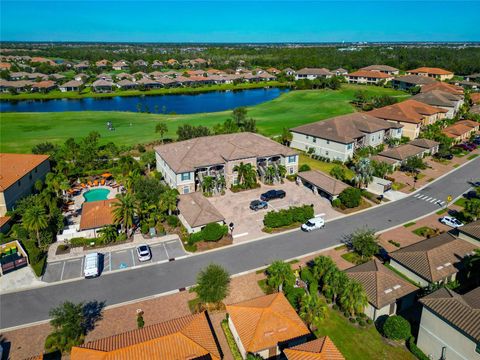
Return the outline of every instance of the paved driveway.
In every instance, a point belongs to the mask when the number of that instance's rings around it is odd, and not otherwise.
[[[100,253],[100,266],[102,273],[106,273],[119,270],[143,266],[147,264],[164,262],[185,256],[186,254],[179,240],[177,239],[151,245],[152,259],[147,262],[140,262],[137,257],[135,247],[110,252]],[[43,281],[51,283],[66,280],[74,279],[83,277],[83,267],[84,257],[48,263],[42,278]]]
[[[235,226],[233,235],[235,243],[243,242],[252,239],[265,235],[261,230],[263,227],[263,219],[267,211],[278,210],[292,206],[299,206],[305,204],[313,204],[314,208],[315,214],[325,214],[326,219],[330,219],[342,215],[332,208],[330,202],[326,199],[314,194],[311,190],[303,186],[286,180],[285,183],[273,186],[268,186],[264,185],[260,188],[237,193],[233,193],[229,190],[222,196],[209,198],[209,200],[225,217],[227,224],[233,222]],[[248,206],[252,200],[259,199],[261,194],[272,189],[283,189],[286,193],[286,198],[271,200],[267,210],[252,211]]]

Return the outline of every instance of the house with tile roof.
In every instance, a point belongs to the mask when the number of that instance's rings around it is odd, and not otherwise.
[[[434,83],[425,85],[421,88],[420,93],[427,92],[434,90],[438,90],[450,93],[456,95],[464,95],[464,91],[462,87],[447,83],[443,82],[436,82]]]
[[[189,233],[192,233],[200,231],[209,223],[218,223],[221,225],[225,225],[225,217],[215,208],[213,204],[199,192],[191,192],[193,193],[183,194],[179,196],[178,206],[179,213],[178,217]]]
[[[350,186],[343,182],[328,175],[323,172],[316,170],[308,170],[310,171],[298,172],[297,178],[303,185],[312,190],[314,194],[318,194],[323,197],[327,198],[328,200],[332,201],[338,197],[342,191],[348,188]]]
[[[80,90],[81,86],[83,86],[83,81],[71,80],[59,86],[59,88],[61,92],[78,91]]]
[[[454,281],[458,272],[463,269],[462,259],[472,254],[477,247],[471,243],[456,237],[450,233],[447,232],[440,235],[426,239],[390,253],[390,265],[422,287],[427,286],[432,283],[441,283]]]
[[[386,65],[371,65],[362,68],[359,70],[372,71],[377,71],[390,75],[398,75],[399,73],[399,69]]]
[[[460,108],[464,103],[464,96],[454,94],[440,90],[430,90],[432,91],[416,94],[412,99],[432,106],[447,110],[445,117],[448,119],[452,119],[458,112]]]
[[[223,358],[223,354],[219,348],[216,336],[207,313],[203,312],[198,314],[191,315],[119,334],[109,337],[88,342],[83,345],[73,347],[70,356],[70,360],[138,360],[150,359],[155,360],[180,359],[203,360],[219,360]]]
[[[463,142],[470,139],[470,137],[478,132],[480,128],[480,123],[472,120],[460,120],[453,124],[443,129],[442,128],[442,133],[448,137],[453,139],[455,143]]]
[[[357,84],[378,84],[384,82],[388,82],[393,80],[394,76],[383,72],[370,70],[360,70],[353,72],[346,75],[347,82]]]
[[[92,235],[84,237],[96,237],[99,230],[106,226],[114,224],[114,218],[113,213],[114,205],[118,200],[115,198],[111,199],[97,201],[84,202],[82,206],[80,223],[79,228],[80,231],[88,231]]]
[[[314,80],[318,78],[331,78],[334,74],[329,70],[325,68],[305,68],[298,70],[295,74],[295,80]]]
[[[279,356],[284,348],[288,348],[305,342],[307,337],[310,333],[308,329],[285,297],[283,293],[274,293],[227,306],[228,324],[237,345],[244,360],[249,353],[259,355],[266,359]]]
[[[423,76],[417,75],[405,75],[396,77],[392,81],[392,87],[396,89],[403,90],[409,90],[416,87],[420,87],[437,82],[435,79]]]
[[[480,247],[480,219],[475,221],[467,224],[457,229],[458,231],[458,236],[459,238],[467,241],[475,245]]]
[[[49,155],[18,154],[8,153],[0,153],[0,216],[5,216],[6,212],[14,209],[16,202],[20,199],[30,194],[37,180],[44,180],[46,175],[50,170]]]
[[[370,146],[375,147],[384,143],[386,139],[391,138],[401,139],[402,133],[402,125],[374,117],[367,113],[352,113],[304,125],[290,129],[292,136],[291,147],[304,151],[308,151],[313,148],[313,154],[334,160],[338,160],[344,162],[353,157],[355,150],[365,146]]]
[[[378,260],[375,259],[366,263],[349,268],[344,272],[351,278],[361,283],[367,295],[368,300],[368,304],[365,308],[364,313],[374,321],[381,316],[386,315],[390,316],[408,308],[414,303],[416,291],[419,289],[386,267]]]
[[[342,353],[338,349],[335,345],[333,341],[328,336],[324,336],[314,340],[309,341],[303,344],[298,345],[284,350],[284,354],[288,360],[343,360],[345,359]]]
[[[411,70],[407,70],[407,75],[416,75],[434,78],[438,80],[443,81],[453,78],[454,74],[454,73],[444,69],[439,68],[427,67],[421,67]]]
[[[419,101],[409,99],[404,101],[391,105],[375,109],[369,112],[368,113],[372,116],[389,121],[398,123],[403,125],[403,133],[402,135],[411,139],[417,139],[422,128],[445,118],[448,111],[444,109],[429,105]]]
[[[458,294],[447,288],[442,288],[420,299],[423,306],[421,316],[417,341],[417,345],[430,359],[476,360],[480,360],[480,287],[478,287],[463,295]]]
[[[201,185],[205,177],[223,178],[227,188],[237,184],[238,178],[234,169],[239,163],[250,164],[256,169],[261,181],[268,166],[285,166],[288,175],[296,173],[298,168],[298,155],[296,151],[258,134],[244,132],[238,133],[201,137],[183,141],[162,145],[155,147],[157,169],[163,176],[165,181],[169,186],[178,190],[181,195],[201,190]]]

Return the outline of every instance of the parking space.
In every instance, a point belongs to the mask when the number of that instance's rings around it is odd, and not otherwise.
[[[225,217],[227,224],[234,222],[234,230],[233,235],[235,244],[236,243],[260,237],[266,235],[261,230],[263,227],[263,219],[266,212],[274,210],[276,211],[293,206],[300,206],[306,204],[313,205],[315,214],[324,214],[327,220],[342,215],[331,207],[330,201],[315,194],[309,189],[303,186],[286,180],[285,183],[272,186],[261,185],[261,188],[251,190],[238,193],[233,193],[227,190],[225,195],[216,197],[207,198]],[[254,211],[249,208],[250,202],[254,200],[259,199],[261,194],[272,189],[284,190],[286,193],[286,197],[282,199],[277,199],[269,201],[267,209]]]
[[[131,268],[139,266],[144,266],[148,264],[168,261],[170,259],[178,258],[186,255],[186,254],[179,239],[149,245],[152,255],[151,261],[139,262],[135,247],[108,252],[100,254],[100,269],[103,274],[108,272]],[[48,262],[42,280],[49,283],[83,277],[83,267],[84,257],[55,262]]]

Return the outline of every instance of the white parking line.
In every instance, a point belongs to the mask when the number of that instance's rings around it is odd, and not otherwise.
[[[63,278],[64,270],[66,262],[64,260],[61,273],[60,281],[64,279]]]
[[[111,253],[111,252],[108,253],[109,257],[109,271],[113,270],[112,269]]]
[[[234,240],[236,238],[237,238],[245,236],[249,234],[248,232],[244,232],[246,233],[236,234],[238,235],[233,235]]]
[[[132,264],[132,266],[135,266],[135,261],[133,249],[131,249]]]
[[[166,253],[167,257],[168,260],[169,258],[168,252],[166,248],[165,243],[163,243],[164,249]]]
[[[421,199],[428,197],[427,196],[419,194],[417,195],[419,195],[418,198],[418,199],[422,200]]]
[[[126,250],[119,250],[121,251],[116,251],[117,254],[124,253],[128,251]]]
[[[80,270],[80,276],[84,275],[83,274],[84,261],[84,257],[82,257],[81,265]]]
[[[178,241],[176,240],[171,240],[173,241],[169,241],[165,242],[168,244],[175,243]]]

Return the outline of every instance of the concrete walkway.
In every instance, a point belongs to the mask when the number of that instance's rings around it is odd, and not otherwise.
[[[26,267],[13,271],[4,275],[0,277],[0,292],[4,293],[16,290],[38,286],[42,286],[44,283],[37,278],[30,266],[26,266]]]

